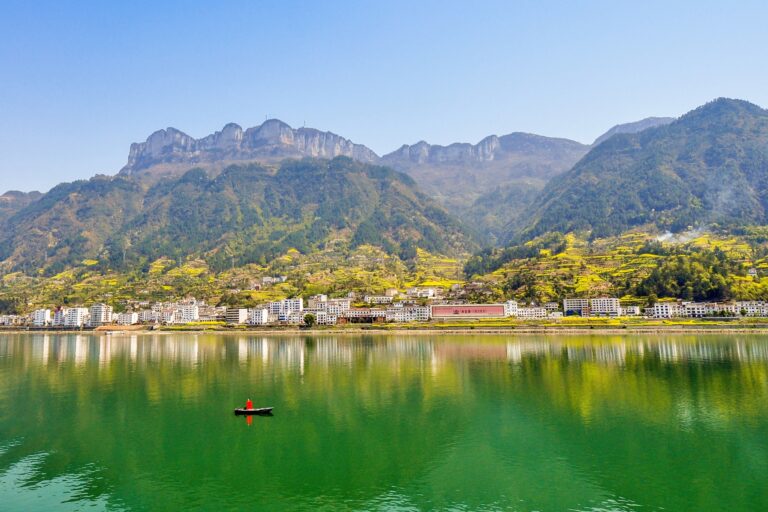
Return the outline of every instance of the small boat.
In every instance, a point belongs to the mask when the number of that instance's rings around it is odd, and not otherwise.
[[[254,408],[250,409],[242,408],[236,408],[233,413],[236,415],[271,415],[272,413],[273,407],[264,407],[260,408]]]

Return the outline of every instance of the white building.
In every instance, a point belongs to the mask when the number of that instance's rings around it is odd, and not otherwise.
[[[739,311],[739,314],[744,313],[744,316],[757,317],[764,317],[768,316],[768,303],[761,301],[741,301],[736,303],[736,305]]]
[[[518,304],[515,300],[511,300],[504,303],[505,316],[510,317],[518,317]]]
[[[326,311],[331,315],[340,316],[351,309],[351,300],[347,298],[342,298],[340,299],[331,299],[327,302],[326,307]]]
[[[386,319],[387,315],[387,310],[382,309],[366,308],[350,308],[341,315],[345,318],[381,318]]]
[[[138,318],[139,322],[144,323],[156,323],[160,321],[162,314],[160,311],[148,310],[144,310],[138,313]]]
[[[78,327],[77,328],[81,327],[88,321],[89,317],[89,311],[87,308],[78,307],[74,308],[67,309],[64,321],[64,326],[72,328]]]
[[[17,325],[21,324],[21,317],[14,315],[0,315],[0,325],[6,326],[10,326]]]
[[[120,325],[133,325],[138,324],[139,320],[139,314],[135,312],[126,312],[117,314],[117,323]]]
[[[682,310],[681,315],[687,317],[696,318],[700,318],[710,316],[709,311],[710,307],[707,303],[689,302],[684,302],[682,305]]]
[[[251,325],[265,325],[269,323],[269,313],[268,309],[264,308],[255,308],[249,310],[248,315],[248,323]]]
[[[589,316],[589,299],[573,298],[566,298],[563,302],[563,311],[565,315],[572,315]]]
[[[310,314],[312,314],[315,316],[316,322],[319,325],[335,325],[337,322],[337,316],[329,314],[325,311],[319,310]]]
[[[707,312],[706,316],[715,316],[723,314],[730,316],[736,316],[740,313],[740,309],[738,307],[736,303],[705,303]]]
[[[406,293],[409,298],[425,298],[429,299],[434,298],[439,294],[438,289],[429,287],[413,287],[408,289]]]
[[[295,310],[288,313],[282,313],[278,315],[278,320],[292,325],[299,325],[304,323],[304,319],[305,313],[302,311]]]
[[[90,307],[90,317],[89,324],[94,327],[112,323],[112,316],[113,310],[112,306],[101,303],[95,304]]]
[[[626,306],[622,307],[622,314],[625,316],[638,316],[642,313],[641,312],[640,306],[634,305],[630,305],[632,306]]]
[[[34,311],[33,316],[33,325],[36,327],[44,327],[50,325],[52,321],[51,309],[39,309]]]
[[[650,307],[652,318],[673,318],[682,316],[683,311],[682,304],[677,302],[656,302],[651,309]]]
[[[176,316],[175,321],[178,323],[184,324],[198,321],[200,317],[199,312],[199,306],[195,303],[193,304],[183,304],[179,305],[176,311]]]
[[[419,322],[426,322],[430,320],[431,316],[431,308],[428,306],[406,306],[408,307],[391,308],[387,309],[385,316],[386,321],[401,323],[418,321]]]
[[[243,308],[228,308],[226,311],[226,324],[243,324],[247,322],[249,314],[247,309]]]
[[[547,318],[548,314],[546,308],[542,307],[519,307],[517,310],[517,318],[524,319],[535,319],[533,320],[543,319]]]
[[[54,312],[53,317],[52,324],[53,326],[62,327],[65,325],[65,320],[68,309],[66,308],[59,308]]]
[[[595,298],[590,300],[590,314],[598,316],[609,316],[613,317],[621,315],[621,306],[618,298],[608,297],[602,297],[600,298]]]
[[[364,298],[364,302],[371,304],[389,304],[393,302],[393,296],[386,296],[365,295]]]
[[[293,312],[302,312],[304,308],[303,302],[303,298],[299,297],[300,298],[286,299],[268,303],[268,309],[271,314],[288,316]]]

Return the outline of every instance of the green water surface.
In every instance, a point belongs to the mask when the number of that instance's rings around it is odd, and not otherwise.
[[[747,335],[641,336],[396,336],[42,335],[0,335],[0,511],[117,510],[437,510],[606,511],[611,510],[768,511],[768,338]],[[257,406],[275,406],[273,417],[236,418],[231,411],[250,397]]]

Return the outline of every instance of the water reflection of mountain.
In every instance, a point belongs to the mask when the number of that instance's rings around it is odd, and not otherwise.
[[[172,335],[93,336],[76,334],[60,335],[34,334],[23,338],[19,335],[0,337],[0,357],[20,356],[25,364],[95,364],[103,366],[115,359],[126,359],[136,364],[164,362],[192,366],[209,361],[236,359],[240,363],[256,362],[284,367],[302,367],[310,361],[319,366],[342,363],[353,364],[382,359],[428,359],[433,366],[449,360],[474,360],[519,362],[527,358],[556,358],[576,362],[594,362],[611,365],[624,365],[628,357],[641,360],[646,359],[670,363],[687,361],[753,363],[768,362],[768,344],[755,336],[629,336],[625,337],[605,336],[542,337],[538,336],[470,336],[457,339],[447,336],[426,337],[422,336],[260,336]]]

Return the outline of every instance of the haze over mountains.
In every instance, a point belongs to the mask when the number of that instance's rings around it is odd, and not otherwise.
[[[653,118],[614,127],[589,146],[569,140],[522,133],[487,137],[476,144],[431,145],[423,141],[380,156],[368,148],[333,133],[304,128],[295,129],[275,119],[245,130],[234,124],[199,140],[172,128],[153,133],[144,143],[132,144],[127,165],[114,177],[104,176],[57,186],[46,194],[8,193],[0,197],[0,259],[3,269],[36,268],[54,272],[87,258],[106,259],[117,265],[164,256],[182,258],[192,255],[220,262],[226,259],[243,263],[276,257],[290,246],[311,252],[336,239],[353,244],[372,243],[407,258],[416,246],[437,252],[470,252],[482,244],[524,240],[551,231],[588,230],[595,236],[613,235],[644,224],[674,230],[702,224],[733,226],[768,223],[768,112],[741,100],[718,99],[679,118]]]

